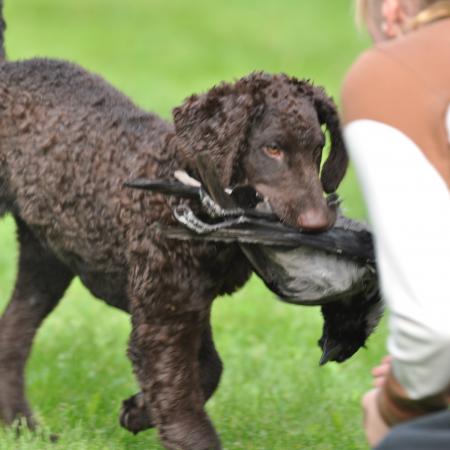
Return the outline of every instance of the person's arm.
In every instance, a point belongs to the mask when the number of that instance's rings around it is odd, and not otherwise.
[[[372,120],[353,120],[344,127],[344,138],[360,179],[374,232],[382,289],[390,314],[388,351],[393,355],[392,370],[378,397],[380,410],[384,419],[389,425],[432,411],[446,407],[445,393],[450,379],[450,290],[448,286],[450,275],[450,194],[445,182],[412,140],[394,127]]]

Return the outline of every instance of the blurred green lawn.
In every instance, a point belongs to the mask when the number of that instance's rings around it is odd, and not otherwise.
[[[8,26],[6,40],[9,59],[48,56],[72,60],[100,74],[142,106],[169,118],[171,109],[192,93],[205,90],[222,80],[231,80],[255,70],[286,73],[324,85],[337,100],[341,81],[352,60],[369,42],[354,30],[351,0],[127,0],[6,0],[5,13]],[[320,353],[316,343],[322,329],[319,310],[282,304],[254,278],[246,287],[234,296],[216,301],[213,316],[216,342],[225,364],[225,371],[220,388],[207,407],[220,433],[225,449],[289,450],[293,449],[340,450],[367,449],[361,428],[360,396],[370,385],[369,369],[384,353],[385,327],[370,339],[368,350],[362,350],[344,365],[331,364],[318,368]],[[36,435],[27,434],[18,439],[9,431],[0,431],[0,450],[159,449],[154,430],[133,437],[117,425],[120,401],[137,390],[125,352],[130,325],[128,317],[92,299],[78,281],[73,283],[64,300],[39,333],[28,369],[28,392],[44,433]],[[7,217],[0,223],[0,307],[4,306],[12,290],[17,256],[12,219]],[[354,174],[350,171],[341,189],[346,211],[353,217],[364,217],[365,213]],[[45,437],[47,431],[60,435],[58,443],[51,445]]]

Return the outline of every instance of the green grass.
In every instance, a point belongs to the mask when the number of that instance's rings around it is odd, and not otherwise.
[[[142,106],[169,118],[171,109],[193,92],[205,90],[222,80],[231,80],[254,70],[288,73],[323,85],[338,100],[339,85],[349,64],[368,42],[354,30],[350,0],[217,0],[213,1],[199,0],[6,0],[7,46],[9,59],[20,59],[40,55],[69,59],[101,74]],[[361,428],[360,396],[370,385],[369,368],[384,354],[384,327],[371,339],[368,347],[342,366],[332,364],[318,368],[320,353],[316,343],[321,331],[320,311],[282,304],[254,278],[245,288],[232,297],[217,300],[213,313],[216,342],[225,364],[225,371],[220,388],[207,407],[220,433],[225,449],[288,450],[292,449],[339,450],[367,449]],[[137,390],[125,352],[130,327],[128,317],[91,298],[79,282],[74,282],[58,308],[39,332],[27,371],[29,396],[42,426],[40,435],[27,434],[18,439],[9,431],[0,431],[0,450],[72,450],[159,449],[155,432],[150,431],[135,437],[118,427],[117,420],[121,400]],[[4,306],[12,290],[17,256],[12,219],[7,217],[0,224],[0,307]],[[347,212],[354,217],[364,217],[365,213],[354,174],[351,170],[341,189]],[[57,433],[60,438],[57,444],[48,443],[47,433]]]

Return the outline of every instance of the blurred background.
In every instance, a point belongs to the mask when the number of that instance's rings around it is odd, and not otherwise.
[[[132,98],[139,105],[170,120],[171,109],[192,93],[204,91],[223,80],[231,81],[255,70],[286,73],[324,86],[339,104],[339,86],[351,61],[370,44],[366,36],[354,28],[352,0],[127,0],[5,0],[7,58],[13,60],[42,56],[70,60],[96,72]],[[360,396],[370,385],[370,368],[384,353],[385,325],[381,326],[364,349],[343,365],[329,364],[319,369],[320,352],[317,344],[322,324],[320,310],[282,304],[255,278],[235,296],[216,300],[213,312],[215,340],[225,366],[221,386],[208,405],[208,410],[220,433],[225,449],[295,450],[367,449],[361,428]],[[44,433],[26,434],[19,439],[9,430],[0,430],[0,449],[84,449],[160,449],[155,432],[149,431],[134,437],[118,426],[118,415],[121,401],[138,390],[125,352],[130,326],[128,317],[92,298],[76,280],[57,309],[39,332],[27,371],[29,396]],[[0,309],[5,306],[13,288],[17,257],[13,220],[7,216],[0,224]],[[353,217],[365,218],[365,211],[354,173],[351,169],[340,190],[346,213]],[[50,445],[46,436],[49,432],[59,434],[59,442]]]

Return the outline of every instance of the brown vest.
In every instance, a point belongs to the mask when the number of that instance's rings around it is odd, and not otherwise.
[[[343,124],[360,119],[372,119],[392,126],[398,129],[414,141],[450,187],[450,143],[445,121],[447,111],[450,105],[450,19],[446,18],[424,26],[420,29],[394,40],[385,42],[364,53],[349,71],[344,83],[342,93]]]

